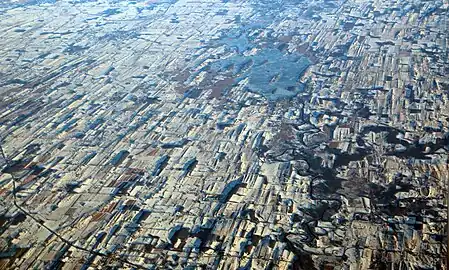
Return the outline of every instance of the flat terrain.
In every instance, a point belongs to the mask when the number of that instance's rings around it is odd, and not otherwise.
[[[0,5],[0,141],[4,154],[0,179],[0,269],[399,269],[447,269],[447,219],[449,120],[448,1],[394,0],[309,0],[241,0],[57,1],[34,1],[3,1]]]

